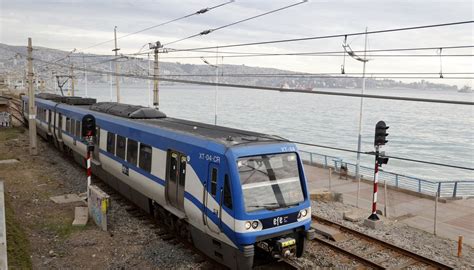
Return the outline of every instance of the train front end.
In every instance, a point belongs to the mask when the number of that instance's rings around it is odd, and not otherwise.
[[[303,254],[306,241],[314,237],[314,232],[311,228],[311,207],[307,184],[302,162],[294,144],[286,143],[266,144],[257,146],[243,146],[232,150],[235,163],[234,179],[239,179],[238,183],[234,183],[235,198],[239,200],[236,204],[235,221],[236,242],[244,253],[263,251],[276,258],[299,257]]]

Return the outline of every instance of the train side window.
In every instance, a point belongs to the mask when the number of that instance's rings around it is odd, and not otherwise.
[[[179,185],[184,187],[185,183],[186,169],[187,157],[185,156],[181,156],[180,161],[180,167],[179,178],[178,183]]]
[[[107,148],[106,146],[107,152],[108,152],[114,155],[115,155],[115,134],[110,132],[108,132],[107,137]]]
[[[217,184],[218,172],[217,168],[212,168],[211,179],[211,195],[214,196],[216,195],[217,188]]]
[[[126,144],[126,138],[122,136],[117,134],[116,143],[117,141],[116,148],[116,156],[124,160],[125,160]]]
[[[130,139],[128,139],[127,144],[127,161],[132,164],[136,166],[137,164],[137,158],[138,152],[137,154],[138,149],[138,145],[137,141]]]
[[[66,132],[70,132],[71,128],[71,119],[68,117],[66,117]]]
[[[227,208],[232,209],[232,202],[231,191],[230,187],[229,178],[227,174],[225,175],[224,186],[223,194],[224,198],[223,199],[223,203]]]
[[[75,125],[76,120],[72,119],[71,120],[71,128],[70,132],[73,137],[75,135],[75,131],[76,123]]]
[[[176,182],[177,171],[178,163],[178,154],[173,152],[171,155],[170,165],[169,172],[170,173],[169,176],[170,181],[175,182]]]
[[[81,121],[78,121],[77,119],[76,123],[76,127],[75,134],[77,137],[81,137]]]
[[[140,146],[139,163],[139,167],[148,172],[151,172],[152,156],[152,150],[151,146],[141,143]]]

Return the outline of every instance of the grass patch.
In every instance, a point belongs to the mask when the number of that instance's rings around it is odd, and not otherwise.
[[[72,219],[70,220],[62,220],[66,222],[62,222],[60,219],[55,222],[43,224],[43,228],[57,235],[58,235],[58,237],[62,239],[66,239],[70,237],[73,233],[84,230],[87,226],[82,227],[80,226],[73,226],[72,223]]]
[[[20,134],[24,133],[25,129],[22,127],[16,127],[12,128],[1,128],[0,131],[0,141],[5,141],[17,138]]]
[[[32,269],[32,265],[30,255],[30,246],[29,241],[24,231],[21,227],[19,223],[15,219],[14,212],[10,205],[8,201],[5,201],[6,226],[7,236],[7,245],[8,263],[10,269]]]

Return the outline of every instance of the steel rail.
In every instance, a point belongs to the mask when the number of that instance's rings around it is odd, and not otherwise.
[[[401,254],[414,260],[434,267],[437,269],[455,269],[450,266],[435,260],[413,252],[407,249],[400,247],[377,238],[366,234],[345,226],[341,224],[316,215],[312,215],[312,219],[320,222],[328,224],[334,227],[338,227],[342,231],[344,231],[354,235],[357,237],[362,238],[371,242],[374,242],[386,248]],[[346,250],[342,251],[343,248],[336,245],[332,243],[329,243],[336,249],[340,250],[345,253],[355,258],[361,258],[361,262],[364,262],[368,260],[367,258],[363,258],[358,255],[354,254],[350,251]],[[327,242],[319,241],[321,239],[316,238],[319,242],[330,245]],[[377,269],[385,269],[387,268],[379,265],[378,267],[383,267]],[[379,264],[372,262],[374,266]]]

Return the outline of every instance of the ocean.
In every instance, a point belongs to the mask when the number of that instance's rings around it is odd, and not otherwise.
[[[357,144],[360,98],[350,97],[289,93],[220,87],[218,91],[217,114],[217,124],[225,126],[278,135],[296,141],[304,142],[356,150]],[[375,125],[379,120],[384,120],[389,127],[388,143],[381,149],[386,155],[409,158],[474,168],[474,110],[472,106],[375,99],[364,99],[362,134],[362,151],[374,151],[373,145]],[[215,115],[215,86],[175,85],[160,85],[160,110],[169,116],[213,124]],[[383,170],[413,176],[429,180],[474,180],[474,171],[463,170],[391,159]],[[400,96],[423,98],[473,101],[474,94],[434,90],[416,90],[368,89],[365,94]],[[147,82],[140,84],[121,84],[121,102],[149,106],[151,95]],[[103,101],[115,100],[115,87],[111,90],[110,85],[88,83],[88,96]],[[346,161],[355,163],[357,154],[301,145],[298,145],[299,149],[339,157]],[[362,155],[361,165],[372,167],[373,156]],[[321,89],[325,91],[360,93],[360,89]],[[79,83],[76,95],[84,96],[84,85]]]

